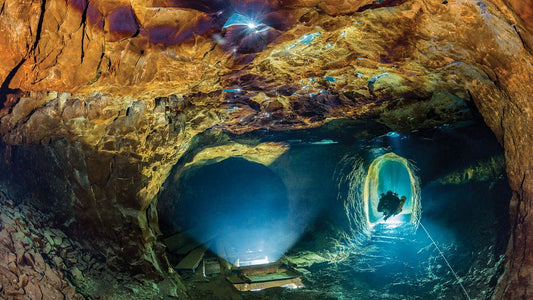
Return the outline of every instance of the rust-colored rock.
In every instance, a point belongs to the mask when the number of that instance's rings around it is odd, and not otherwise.
[[[31,299],[39,300],[44,298],[43,297],[40,287],[36,284],[32,282],[29,282],[25,288],[26,295]]]
[[[374,117],[391,128],[404,132],[469,118],[462,110],[472,100],[505,149],[507,172],[514,193],[511,203],[512,236],[508,248],[505,273],[500,283],[497,298],[533,298],[533,254],[527,250],[533,235],[531,204],[533,193],[531,157],[533,110],[530,97],[533,93],[533,60],[532,55],[533,1],[383,1],[377,4],[372,1],[195,1],[0,1],[0,72],[1,90],[0,133],[4,139],[2,166],[13,170],[15,182],[26,182],[37,191],[32,196],[43,204],[56,203],[57,217],[63,221],[74,220],[71,229],[92,236],[106,236],[117,252],[129,253],[135,267],[161,274],[168,269],[156,237],[158,231],[147,213],[162,184],[195,135],[210,128],[242,133],[257,129],[288,130],[319,126],[331,118],[349,118]],[[256,20],[261,27],[239,24],[223,28],[233,9],[245,16],[260,10]],[[24,261],[45,273],[48,269],[40,253],[24,257]],[[17,253],[9,232],[4,229],[0,233],[0,243],[12,252]],[[50,285],[40,290],[30,280],[25,287],[39,298],[48,296]],[[0,269],[0,275],[9,278],[10,269]],[[26,159],[29,163],[17,165],[13,158]],[[55,289],[61,289],[61,279],[53,279]],[[42,177],[52,184],[41,185]],[[120,262],[120,255],[109,260]]]
[[[533,30],[533,1],[529,0],[517,1],[519,0],[510,0],[509,2],[514,10],[521,18],[524,22],[529,31],[532,32]]]

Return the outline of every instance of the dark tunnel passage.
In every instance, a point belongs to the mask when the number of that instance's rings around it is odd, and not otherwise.
[[[335,299],[351,296],[360,299],[372,299],[386,294],[385,299],[461,299],[467,290],[469,297],[490,298],[503,267],[503,256],[508,236],[507,210],[511,193],[507,182],[503,151],[486,125],[477,123],[459,127],[445,126],[404,134],[383,132],[375,137],[361,138],[353,133],[373,126],[358,124],[343,131],[335,124],[312,130],[274,133],[261,131],[250,136],[233,136],[231,141],[241,143],[284,142],[289,148],[267,166],[236,157],[217,162],[199,163],[175,169],[159,198],[160,221],[171,261],[177,265],[185,255],[176,251],[176,236],[186,235],[210,250],[211,255],[220,257],[229,263],[217,273],[205,275],[209,278],[224,278],[248,265],[261,265],[275,262],[298,272],[303,282],[299,289],[262,289],[240,293],[245,299],[257,299],[281,296],[288,298],[303,296],[312,299]],[[375,209],[380,194],[393,190],[408,199],[399,218],[384,219],[382,214]],[[217,290],[212,280],[196,290],[198,298]],[[413,231],[411,225],[417,226],[420,221],[424,228]],[[368,184],[368,177],[375,176],[373,183]],[[365,213],[365,199],[369,199],[368,209]],[[365,195],[371,189],[375,196]],[[374,164],[375,174],[370,176]]]

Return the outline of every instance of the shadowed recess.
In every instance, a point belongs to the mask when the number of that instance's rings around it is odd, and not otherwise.
[[[196,1],[182,0],[155,0],[152,4],[153,7],[172,7],[187,8],[210,13],[216,12],[220,10],[224,10],[230,7],[230,0],[200,0]]]
[[[88,0],[69,0],[68,3],[69,3],[75,8],[81,12],[82,12],[86,9]]]
[[[87,17],[90,23],[98,27],[98,28],[103,29],[104,25],[104,17],[100,11],[96,7],[94,2],[90,2],[87,8]]]
[[[374,9],[382,7],[388,7],[397,6],[402,4],[407,1],[405,0],[378,0],[374,2],[374,3],[363,6],[358,9],[358,13],[359,12],[369,9]]]
[[[210,32],[218,31],[222,26],[219,22],[219,18],[202,15],[197,17],[190,25],[179,26],[169,25],[162,25],[144,29],[143,31],[143,35],[147,35],[151,44],[162,44],[165,46],[169,46],[179,44],[189,40],[193,39],[195,35],[204,35]]]

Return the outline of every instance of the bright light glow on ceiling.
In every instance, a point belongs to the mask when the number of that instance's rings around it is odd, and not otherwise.
[[[386,135],[386,136],[395,138],[400,137],[400,134],[396,132],[390,132],[384,135]]]
[[[235,13],[228,18],[228,19],[224,25],[223,28],[225,28],[229,27],[233,25],[242,25],[246,26],[251,29],[255,29],[262,24],[259,23],[255,20],[247,16],[241,14]]]

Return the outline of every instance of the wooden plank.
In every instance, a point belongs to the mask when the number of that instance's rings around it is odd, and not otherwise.
[[[278,287],[298,288],[304,286],[301,280],[301,273],[291,269],[270,273],[269,274],[270,268],[265,268],[263,274],[250,275],[238,274],[234,274],[227,277],[226,278],[237,290],[242,291],[258,290],[267,288]]]
[[[200,263],[201,262],[206,251],[206,248],[202,247],[198,247],[192,251],[182,260],[178,264],[175,269],[179,271],[188,271],[195,272]]]
[[[281,287],[298,288],[305,287],[300,277],[290,278],[277,280],[257,282],[237,282],[232,284],[237,290],[243,292],[255,290],[268,289],[266,288]]]
[[[196,242],[185,233],[179,233],[171,236],[165,239],[164,241],[168,251],[177,255],[184,255],[201,245],[197,242]]]
[[[284,271],[286,272],[269,273],[252,275],[243,275],[247,282],[251,282],[253,283],[270,281],[281,280],[290,279],[299,277],[300,274],[299,274],[295,272],[288,271]]]
[[[204,259],[205,269],[205,274],[207,275],[216,274],[220,274],[221,272],[221,267],[219,261],[216,259]]]
[[[255,275],[262,274],[277,273],[281,264],[280,262],[275,262],[268,264],[240,267],[238,269],[242,275]]]
[[[205,245],[209,243],[213,239],[217,236],[214,234],[201,239],[196,238],[203,235],[199,234],[200,229],[196,228],[193,229],[175,234],[165,239],[165,243],[169,252],[178,255],[184,255],[201,245]]]

